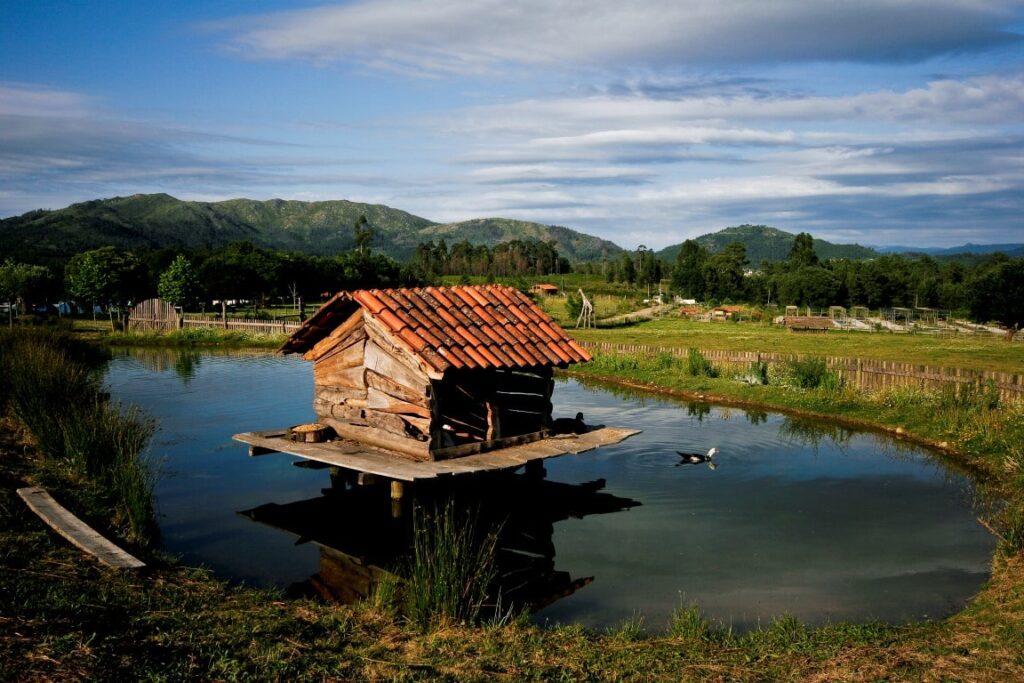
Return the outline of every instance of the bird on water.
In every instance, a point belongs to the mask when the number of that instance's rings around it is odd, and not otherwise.
[[[676,465],[708,463],[710,469],[714,469],[718,466],[711,461],[720,450],[716,447],[712,447],[706,454],[694,453],[686,453],[675,451],[681,457],[681,461]]]

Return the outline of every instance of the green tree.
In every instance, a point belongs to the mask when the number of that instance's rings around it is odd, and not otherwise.
[[[787,259],[787,262],[791,268],[796,269],[815,266],[819,265],[819,259],[814,249],[813,238],[809,233],[800,232],[795,238]]]
[[[978,274],[970,283],[969,298],[969,307],[972,318],[979,323],[994,321],[998,322],[1007,328],[1006,340],[1011,342],[1024,323],[1024,259],[1015,259],[998,263]]]
[[[65,287],[72,298],[79,302],[88,302],[92,311],[94,321],[96,318],[96,304],[106,301],[110,287],[111,274],[104,269],[94,251],[77,254],[70,259],[65,268]]]
[[[715,299],[721,300],[742,298],[744,293],[744,268],[747,264],[745,245],[740,242],[733,242],[720,252],[709,257],[702,270],[706,288],[706,294]]]
[[[619,275],[622,281],[631,285],[635,284],[637,272],[631,256],[628,252],[623,252],[619,271]]]
[[[682,245],[677,255],[675,266],[672,272],[672,287],[686,298],[703,299],[705,292],[705,284],[703,270],[704,265],[708,257],[708,251],[695,241],[687,239]]]
[[[65,268],[65,287],[72,296],[80,301],[88,301],[92,306],[95,320],[95,304],[106,304],[111,320],[111,326],[114,326],[114,308],[121,310],[127,302],[143,295],[146,287],[146,275],[144,265],[130,252],[123,252],[108,246],[78,254],[71,258]]]
[[[9,325],[13,325],[13,315],[20,301],[24,312],[27,301],[31,294],[43,286],[50,277],[50,271],[44,267],[16,262],[8,258],[0,267],[0,301],[8,303],[8,317]]]
[[[178,255],[166,270],[160,274],[158,286],[158,296],[176,306],[186,307],[194,305],[199,301],[201,288],[197,271],[190,260],[183,255]]]
[[[357,252],[361,255],[366,255],[370,248],[373,238],[373,232],[369,225],[368,221],[365,214],[360,214],[354,225],[354,237]]]

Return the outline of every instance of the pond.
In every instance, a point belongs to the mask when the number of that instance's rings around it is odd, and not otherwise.
[[[584,412],[588,423],[637,428],[644,432],[617,445],[546,461],[544,481],[518,475],[461,482],[464,504],[485,519],[502,522],[511,594],[520,589],[535,606],[537,623],[577,623],[603,628],[641,614],[650,630],[663,629],[675,607],[695,601],[709,618],[741,630],[789,613],[808,623],[879,620],[893,622],[942,617],[960,609],[987,578],[995,540],[977,523],[973,481],[927,452],[881,436],[768,412],[721,407],[591,386],[572,379],[557,382],[553,398],[556,416]],[[300,359],[257,352],[197,352],[160,349],[135,349],[117,354],[105,377],[113,398],[145,408],[161,425],[151,450],[160,463],[157,497],[164,547],[188,563],[207,566],[221,576],[258,585],[317,588],[316,578],[352,574],[351,558],[394,557],[401,525],[389,515],[387,495],[333,483],[328,471],[293,466],[294,457],[276,454],[250,458],[244,445],[230,441],[233,433],[286,426],[312,420],[312,367]],[[703,453],[718,447],[712,466],[685,463],[677,453]]]

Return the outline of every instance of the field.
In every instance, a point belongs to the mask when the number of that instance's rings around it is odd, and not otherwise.
[[[921,334],[866,333],[862,332],[792,333],[780,326],[754,322],[695,322],[672,316],[617,328],[575,329],[570,324],[566,330],[577,339],[627,344],[642,344],[673,348],[786,353],[825,356],[842,356],[905,362],[923,365],[989,370],[1019,374],[1024,372],[1024,343],[1006,343],[1000,336],[944,336]]]

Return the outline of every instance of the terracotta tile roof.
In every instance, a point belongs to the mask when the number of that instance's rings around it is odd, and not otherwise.
[[[405,348],[439,375],[451,368],[524,368],[542,366],[567,366],[572,363],[590,361],[592,357],[589,352],[573,340],[541,309],[528,297],[512,287],[488,285],[483,286],[428,287],[415,289],[361,290],[340,293],[325,304],[290,337],[280,349],[286,353],[306,352],[326,336],[360,306],[389,333],[392,341]]]

